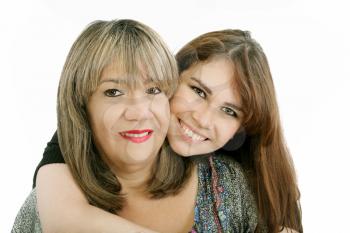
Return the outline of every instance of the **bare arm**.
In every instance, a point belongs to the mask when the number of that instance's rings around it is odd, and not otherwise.
[[[40,168],[37,178],[37,202],[39,214],[43,232],[50,232],[61,233],[66,232],[77,233],[81,232],[88,233],[137,233],[154,233],[156,232],[137,225],[116,215],[107,212],[99,208],[90,205],[81,191],[74,181],[66,164],[51,164]]]

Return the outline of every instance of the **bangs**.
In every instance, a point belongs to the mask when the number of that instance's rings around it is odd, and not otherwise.
[[[125,28],[121,31],[120,26],[117,32],[111,28],[105,35],[101,37],[99,47],[96,51],[91,61],[90,80],[93,84],[90,94],[97,88],[103,69],[108,66],[111,66],[116,69],[117,73],[121,74],[125,80],[125,84],[130,88],[133,89],[138,85],[143,84],[146,82],[152,82],[164,92],[170,98],[176,89],[178,80],[178,73],[175,59],[166,48],[162,42],[162,41],[152,38],[143,31],[138,28]]]

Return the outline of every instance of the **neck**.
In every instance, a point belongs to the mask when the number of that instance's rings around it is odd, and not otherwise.
[[[129,195],[136,194],[145,194],[145,191],[147,187],[147,183],[150,178],[151,174],[152,167],[154,163],[154,162],[150,163],[133,165],[127,165],[121,166],[116,169],[112,169],[119,181],[122,186],[122,192]]]

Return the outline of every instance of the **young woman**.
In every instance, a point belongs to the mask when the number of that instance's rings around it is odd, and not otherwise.
[[[223,134],[234,124],[222,121],[215,117],[218,109],[213,108],[215,104],[215,97],[220,95],[228,87],[228,83],[222,83],[211,84],[213,79],[220,80],[221,76],[219,71],[209,73],[197,68],[203,66],[224,57],[230,62],[235,83],[234,87],[234,93],[239,93],[240,102],[221,104],[219,109],[240,120],[240,128],[233,139],[224,146],[222,152],[226,154],[230,154],[241,164],[247,175],[257,203],[259,215],[259,223],[256,231],[278,232],[282,230],[294,229],[299,232],[303,232],[301,217],[301,209],[299,203],[299,195],[294,167],[283,136],[275,92],[272,78],[267,59],[261,47],[255,40],[251,38],[250,33],[237,30],[223,30],[204,34],[196,38],[183,47],[176,55],[181,79],[180,85],[171,103],[172,118],[168,138],[173,150],[182,155],[189,155],[205,153],[212,148],[211,140],[207,138],[200,144],[192,143],[173,135],[185,128],[187,122],[194,122],[199,132],[210,128],[215,129],[215,135]],[[178,91],[186,86],[190,87],[201,97],[201,101],[183,101],[189,98]],[[179,95],[184,104],[179,107],[175,100]],[[214,127],[220,123],[225,124],[224,128]],[[237,149],[232,152],[226,152],[233,149]]]
[[[206,88],[212,88],[215,84],[208,81],[201,83],[201,75],[210,76],[220,74],[220,81],[230,87],[217,93],[212,89],[212,101],[209,105],[215,113],[215,124],[193,121],[186,117],[187,113],[179,108],[176,114],[171,118],[168,99],[173,95],[177,85],[178,72],[175,61],[164,44],[152,29],[133,20],[97,21],[86,28],[74,43],[68,56],[61,76],[58,93],[58,139],[62,154],[69,170],[65,167],[59,177],[55,177],[55,171],[41,169],[38,179],[38,188],[34,189],[16,218],[13,232],[42,232],[96,232],[112,232],[149,231],[130,222],[162,232],[253,232],[257,224],[256,206],[239,164],[233,160],[223,156],[195,161],[179,156],[172,151],[164,140],[169,127],[169,119],[181,119],[174,131],[180,130],[181,138],[174,137],[192,145],[205,143],[207,153],[217,149],[231,138],[240,127],[242,118],[241,96],[236,91],[236,80],[230,60],[223,55],[187,68],[195,73],[188,79],[197,83],[178,88],[187,94],[186,101],[194,101],[204,109],[207,103],[196,85],[210,85]],[[184,103],[175,95],[172,108],[180,107]],[[175,99],[179,100],[176,106]]]

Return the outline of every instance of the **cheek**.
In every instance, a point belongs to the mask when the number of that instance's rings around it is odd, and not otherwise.
[[[225,144],[227,142],[231,139],[233,138],[233,137],[237,132],[240,126],[240,123],[236,120],[232,121],[232,120],[223,119],[221,120],[217,120],[217,128],[216,126],[217,131],[217,135],[219,135],[219,137],[218,137],[221,143]]]
[[[100,134],[103,127],[102,128],[103,122],[103,113],[102,115],[98,107],[95,107],[98,105],[91,105],[91,103],[88,107],[88,115],[89,121],[92,131],[92,133],[96,136]]]
[[[118,132],[118,122],[122,113],[124,107],[120,104],[105,104],[99,103],[101,104],[95,105],[95,108],[90,109],[89,114],[90,121],[92,124],[92,128],[94,132],[94,134],[99,135],[109,133],[115,134],[114,133]]]
[[[167,130],[170,120],[170,109],[169,102],[168,98],[164,96],[157,99],[157,101],[153,101],[150,109],[154,116],[158,122],[157,126],[161,128],[162,130],[164,126],[165,130]]]
[[[120,130],[120,128],[122,124],[121,119],[122,119],[122,115],[124,111],[125,107],[123,105],[119,104],[117,105],[112,105],[105,107],[107,108],[101,109],[101,112],[102,126],[107,132],[111,132],[113,134],[117,134]]]
[[[179,100],[181,100],[176,97],[178,96],[174,96],[171,100],[170,103],[170,107],[171,113],[176,115],[177,114],[182,111],[182,103],[181,105]]]
[[[194,104],[196,103],[196,99],[193,94],[190,90],[187,90],[187,87],[182,87],[184,86],[180,87],[176,93],[173,97],[170,102],[171,113],[176,115],[181,113],[190,111],[194,109],[195,108]]]

